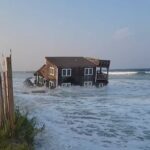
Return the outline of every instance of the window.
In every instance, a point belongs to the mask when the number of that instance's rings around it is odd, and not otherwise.
[[[54,67],[50,67],[50,75],[54,76]]]
[[[71,76],[71,69],[62,69],[62,76],[64,77]]]
[[[92,86],[92,81],[85,81],[84,83],[84,87],[87,87]]]
[[[85,68],[84,71],[84,75],[93,75],[93,68]]]
[[[61,86],[66,87],[70,87],[71,85],[71,83],[62,83]]]
[[[49,88],[54,87],[54,82],[53,81],[49,81]]]

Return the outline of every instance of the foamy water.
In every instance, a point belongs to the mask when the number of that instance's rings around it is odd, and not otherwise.
[[[145,71],[145,73],[150,74],[150,71]]]
[[[31,76],[31,74],[26,74],[18,73],[14,75],[14,86],[16,105],[20,106],[21,109],[28,110],[31,116],[36,116],[40,125],[45,124],[45,131],[36,138],[36,149],[39,150],[149,150],[150,148],[150,89],[149,91],[150,83],[150,76],[137,76],[137,74],[130,76],[123,77],[117,75],[116,77],[110,75],[110,82],[108,86],[101,88],[85,88],[81,87],[59,88],[52,90],[44,89],[47,93],[39,94],[34,94],[30,91],[37,89],[29,88],[22,85],[25,78]]]
[[[123,71],[125,72],[117,71],[118,72],[114,71],[116,72],[111,72],[108,74],[113,75],[133,75],[138,73],[139,72],[131,71]]]

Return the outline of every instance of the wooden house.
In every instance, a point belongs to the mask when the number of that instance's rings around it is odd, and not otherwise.
[[[46,61],[46,63],[38,70],[34,73],[36,86],[37,85],[40,86],[44,86],[44,85],[51,88],[54,88],[58,86],[69,86],[73,85],[84,86],[92,86],[94,85],[99,87],[100,86],[107,85],[108,81],[108,77],[110,62],[109,60],[101,60],[92,58],[80,57],[45,57]],[[105,72],[102,71],[104,70]]]

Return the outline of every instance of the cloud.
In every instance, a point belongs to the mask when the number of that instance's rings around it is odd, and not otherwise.
[[[113,35],[113,39],[117,40],[121,40],[128,39],[132,34],[129,29],[128,27],[123,27],[125,28],[121,28],[115,31]]]

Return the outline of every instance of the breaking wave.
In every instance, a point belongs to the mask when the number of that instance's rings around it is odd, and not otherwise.
[[[129,75],[138,74],[138,72],[122,72],[116,71],[118,72],[109,72],[110,75]]]
[[[109,74],[112,75],[136,75],[134,74],[145,75],[143,74],[147,75],[145,74],[150,74],[150,71],[110,71]]]
[[[145,71],[146,74],[150,74],[150,71]]]

